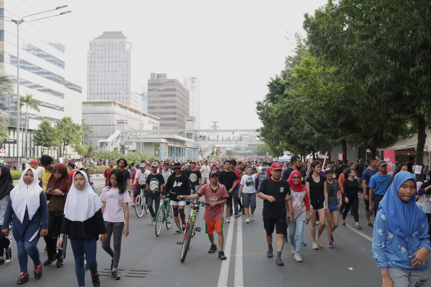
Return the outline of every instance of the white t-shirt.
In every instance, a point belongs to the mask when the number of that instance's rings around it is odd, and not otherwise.
[[[165,184],[167,183],[168,179],[173,173],[173,171],[169,169],[167,170],[169,171],[165,171],[163,168],[161,172],[161,173],[164,179]]]
[[[105,202],[105,209],[103,215],[104,221],[109,222],[123,222],[125,221],[123,204],[131,201],[131,200],[127,191],[120,195],[118,188],[114,189],[114,188],[105,187],[102,191],[100,198],[102,202]]]
[[[144,173],[141,172],[141,170],[138,170],[135,175],[135,178],[137,178],[139,182],[139,184],[144,185],[142,184],[146,183],[146,181],[148,176],[151,172],[150,171],[146,169]]]
[[[242,176],[240,184],[243,186],[242,192],[245,193],[256,193],[255,182],[256,178],[257,178],[256,174],[252,174],[251,176],[246,175]]]
[[[38,178],[42,177],[41,176],[42,170],[43,168],[40,166],[39,165],[36,171]]]
[[[203,178],[208,178],[210,173],[210,167],[205,165],[204,164],[201,168],[201,174]]]

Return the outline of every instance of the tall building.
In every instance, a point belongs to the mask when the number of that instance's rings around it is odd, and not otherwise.
[[[66,16],[54,17],[32,22],[30,17],[19,26],[20,38],[19,52],[20,58],[20,84],[19,93],[21,97],[31,93],[33,98],[40,101],[39,110],[29,109],[28,114],[28,125],[27,150],[25,150],[24,132],[20,133],[20,139],[17,139],[17,114],[16,110],[17,90],[15,86],[13,95],[6,95],[1,102],[0,108],[10,114],[9,139],[2,144],[6,151],[6,155],[2,157],[7,163],[17,159],[17,146],[16,141],[20,140],[20,146],[24,149],[20,152],[20,156],[33,157],[40,157],[42,149],[33,143],[33,130],[37,128],[42,119],[47,119],[53,123],[57,122],[68,113],[67,103],[77,99],[81,105],[82,88],[76,83],[66,80],[66,71],[64,37],[68,34],[64,29],[64,20],[61,18]],[[0,4],[0,23],[1,27],[0,34],[0,69],[17,79],[17,28],[16,24],[3,19],[20,19],[27,15],[42,12],[61,6],[65,3],[58,0],[53,0],[48,3],[41,1],[29,1],[3,0]],[[20,118],[20,128],[25,130],[26,109],[24,105],[21,109]],[[69,113],[74,115],[73,120],[77,123],[81,123],[82,113],[80,109]],[[52,15],[48,13],[35,18]]]
[[[139,107],[139,96],[130,90],[131,68],[131,43],[127,42],[126,36],[121,32],[113,32],[106,32],[90,41],[87,56],[87,100],[94,100],[98,101],[102,100],[117,101],[132,107]]]
[[[166,74],[161,74],[151,73],[151,79],[148,80],[148,113],[149,113],[160,118],[160,129],[185,129],[185,120],[189,113],[189,91],[176,79],[168,79]]]
[[[195,129],[200,129],[201,127],[201,120],[202,122],[201,113],[201,93],[200,80],[195,77],[189,77],[184,79],[184,85],[189,91],[190,98],[189,111],[189,115],[195,117]]]

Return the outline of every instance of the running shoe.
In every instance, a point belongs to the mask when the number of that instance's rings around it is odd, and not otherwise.
[[[36,266],[34,266],[34,275],[36,280],[40,279],[42,276],[43,275],[42,262],[40,262],[40,264]]]
[[[230,217],[226,217],[226,218],[225,222],[228,223],[230,223]]]
[[[342,223],[342,226],[346,226],[346,223]]]
[[[294,256],[295,255],[296,247],[292,246],[291,247],[291,252]]]
[[[254,215],[253,213],[251,216],[252,217],[252,221],[254,221],[255,220]]]
[[[175,232],[175,234],[179,234],[183,232],[181,228],[178,228]]]
[[[333,248],[333,246],[332,242],[328,242],[327,248],[328,247],[329,248]]]
[[[59,268],[63,265],[63,259],[58,259],[56,263],[56,267]]]
[[[29,273],[27,272],[21,272],[21,273],[17,281],[18,286],[19,285],[22,285],[23,284],[29,280]]]
[[[7,261],[11,261],[13,256],[12,255],[12,250],[9,246],[9,251],[5,251],[5,260]]]
[[[267,252],[267,256],[268,258],[272,258],[273,256],[273,249],[268,249]]]
[[[100,287],[100,281],[98,273],[94,274],[96,275],[91,274],[92,281],[93,287]]]
[[[155,218],[153,217],[151,217],[150,222],[153,224],[155,222]]]
[[[334,238],[332,234],[331,235],[331,242],[334,242]]]
[[[355,227],[358,229],[362,229],[363,228],[359,225]]]
[[[237,213],[233,216],[236,218],[241,217],[241,214],[239,213]]]
[[[276,260],[276,264],[279,266],[283,266],[284,264],[284,263],[281,258],[282,257],[278,257]]]
[[[134,207],[135,207],[135,203],[132,203],[131,206]]]
[[[214,244],[212,244],[208,252],[209,253],[213,253],[217,251],[217,246]]]
[[[307,244],[303,241],[302,245],[303,243],[303,246],[307,246]]]
[[[226,260],[226,257],[223,251],[220,251],[218,257],[220,260]]]
[[[117,270],[113,271],[112,270],[111,275],[114,280],[119,280],[121,279],[121,275],[117,272]]]
[[[372,227],[373,227],[373,225],[370,221],[368,224],[367,222],[367,226]]]
[[[323,248],[323,243],[321,239],[322,238],[318,238],[316,239],[318,244],[320,248]]]
[[[294,255],[294,260],[295,258],[296,262],[302,262],[302,257],[299,255]]]
[[[314,250],[318,250],[319,247],[318,247],[317,243],[313,242],[312,245],[312,249]]]
[[[246,218],[246,223],[249,223],[250,222],[249,218]]]

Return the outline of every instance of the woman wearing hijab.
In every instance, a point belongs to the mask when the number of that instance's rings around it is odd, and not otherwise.
[[[105,225],[101,209],[102,203],[100,199],[90,186],[86,172],[78,170],[73,177],[73,184],[70,188],[64,210],[64,217],[61,228],[61,232],[57,246],[60,251],[63,247],[64,234],[68,234],[75,259],[75,271],[78,282],[78,286],[85,286],[85,276],[84,255],[91,274],[92,282],[94,287],[100,287],[100,282],[97,267],[96,255],[97,245],[97,241],[100,235],[101,243],[105,242],[107,238]]]
[[[43,273],[37,245],[40,236],[46,236],[48,232],[48,211],[47,202],[45,194],[40,186],[36,170],[29,168],[22,173],[18,186],[11,191],[4,217],[2,233],[7,236],[9,233],[8,223],[12,220],[12,231],[14,239],[17,243],[18,255],[18,259],[21,271],[19,278],[18,276],[17,284],[20,285],[28,281],[29,275],[27,268],[28,256],[32,259],[34,266],[34,275],[36,280],[40,279]]]
[[[54,167],[52,176],[50,178],[47,184],[46,195],[49,202],[48,206],[49,216],[48,235],[44,237],[47,247],[48,259],[42,264],[49,265],[57,259],[56,266],[59,267],[63,266],[62,250],[58,250],[58,253],[56,253],[57,238],[60,233],[62,223],[64,216],[64,208],[68,192],[71,186],[71,182],[67,171],[65,165],[61,163],[57,163]]]
[[[293,170],[288,180],[290,186],[292,199],[293,217],[292,221],[286,220],[288,223],[288,231],[290,239],[291,245],[291,251],[294,256],[294,258],[297,262],[301,262],[302,260],[300,253],[303,243],[303,239],[304,223],[309,222],[311,217],[310,206],[310,202],[306,188],[302,183],[301,179],[302,175],[298,170]],[[296,234],[296,240],[294,239]]]
[[[4,215],[8,203],[10,191],[14,188],[13,184],[13,180],[10,173],[10,169],[4,165],[0,165],[0,231],[2,228]],[[10,242],[9,238],[2,233],[0,233],[0,266],[6,261],[4,260],[10,261],[12,258],[12,251],[10,247]],[[9,223],[5,222],[5,227],[9,228]],[[6,258],[3,257],[4,252]]]
[[[395,175],[393,182],[380,203],[375,219],[372,247],[373,251],[373,255],[381,272],[383,281],[383,286],[426,286],[425,284],[429,279],[428,262],[426,261],[430,246],[428,230],[429,229],[426,215],[416,204],[415,200],[416,190],[416,180],[413,174],[404,171]]]

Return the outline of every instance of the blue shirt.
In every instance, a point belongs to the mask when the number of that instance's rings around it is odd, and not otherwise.
[[[373,188],[373,194],[382,196],[385,195],[389,181],[391,180],[391,176],[388,175],[382,176],[380,174],[376,173],[376,174],[372,176],[368,185],[369,188]]]
[[[414,270],[421,271],[428,271],[428,262],[426,262],[424,266],[418,266],[412,267],[411,264],[414,258],[409,258],[409,251],[408,246],[404,238],[398,236],[388,228],[387,220],[388,220],[385,214],[383,214],[383,210],[380,209],[377,213],[374,224],[372,245],[373,255],[380,270],[381,269],[393,268]],[[430,250],[430,237],[428,233],[429,228],[427,219],[425,216],[423,222],[417,230],[413,232],[410,237],[410,245],[412,248],[413,253],[425,246]]]
[[[368,169],[365,170],[362,175],[362,180],[365,180],[367,185],[366,192],[367,196],[369,193],[369,184],[371,177],[377,173],[378,173],[378,169],[376,168],[374,171],[368,168]]]

